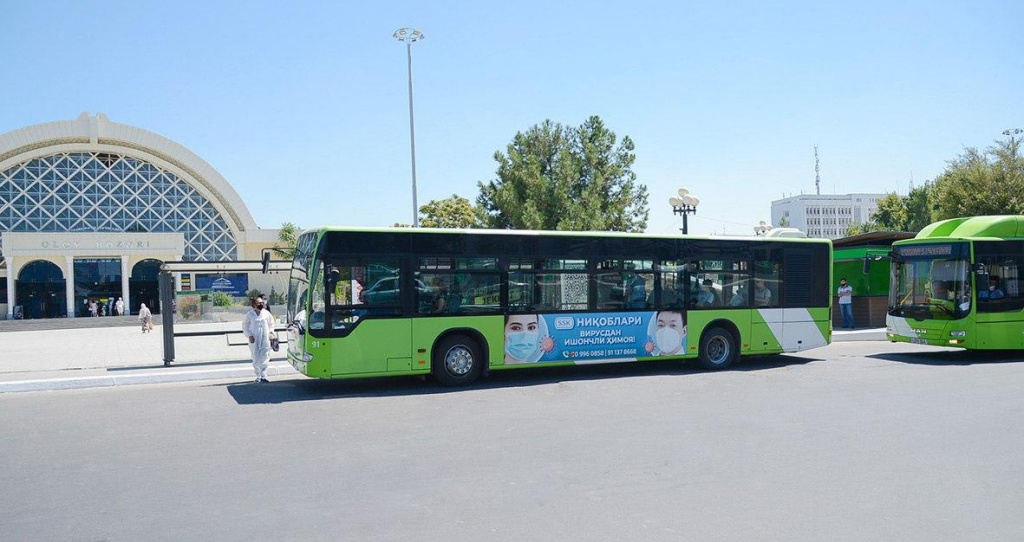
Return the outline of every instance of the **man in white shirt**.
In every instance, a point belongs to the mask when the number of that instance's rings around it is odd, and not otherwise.
[[[265,302],[262,295],[252,299],[253,310],[247,312],[243,321],[243,332],[248,341],[255,375],[255,382],[269,382],[266,376],[266,370],[269,364],[270,352],[270,339],[273,335],[273,319],[270,313],[265,308]]]
[[[846,277],[840,279],[840,286],[837,291],[838,299],[838,303],[840,310],[844,329],[852,329],[855,327],[852,306],[852,287],[848,285]]]

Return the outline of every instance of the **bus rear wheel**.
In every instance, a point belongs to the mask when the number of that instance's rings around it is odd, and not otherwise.
[[[432,372],[436,379],[444,386],[458,386],[470,384],[480,375],[484,361],[479,345],[472,339],[464,335],[452,335],[444,339],[435,347],[432,359]]]
[[[720,370],[729,367],[733,362],[738,354],[735,340],[732,334],[724,328],[714,327],[704,333],[700,343],[698,360],[702,367],[711,370]]]

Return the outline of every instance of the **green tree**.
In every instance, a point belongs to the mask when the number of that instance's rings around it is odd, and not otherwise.
[[[500,150],[493,155],[498,164],[495,180],[478,183],[481,192],[477,201],[487,227],[501,228],[555,230],[644,231],[648,219],[647,188],[636,181],[636,175],[631,168],[635,160],[633,141],[627,136],[618,141],[615,133],[608,129],[599,117],[593,115],[577,128],[569,127],[548,120],[516,135],[503,154]]]
[[[288,222],[284,222],[278,236],[278,240],[272,248],[272,252],[280,258],[290,260],[294,258],[295,248],[297,244],[297,239],[300,232],[299,228],[294,223]]]
[[[475,205],[466,198],[453,194],[450,198],[439,200],[433,200],[419,208],[420,224],[423,227],[446,228],[478,228],[484,226],[483,217]]]
[[[875,223],[880,231],[906,231],[908,219],[908,214],[905,200],[894,193],[890,193],[885,197],[879,200],[877,210],[871,214],[871,221]]]
[[[916,232],[919,231],[932,222],[931,191],[932,187],[931,183],[927,183],[918,187],[912,188],[907,196],[903,198],[908,217],[906,225],[906,231]]]
[[[1020,141],[1011,140],[997,143],[983,152],[975,148],[969,148],[961,155],[948,163],[945,171],[936,179],[931,187],[935,220],[970,216],[1024,213],[1024,160],[1019,153]]]
[[[784,216],[779,220],[778,227],[783,228],[789,227],[790,226],[790,222],[788,218]]]

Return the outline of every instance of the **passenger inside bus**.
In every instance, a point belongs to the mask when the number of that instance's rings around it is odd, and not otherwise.
[[[999,277],[995,275],[990,275],[988,281],[988,288],[985,290],[980,290],[978,293],[978,299],[994,300],[1004,298],[1005,294],[1001,288],[999,283],[1000,281]]]
[[[445,283],[444,279],[440,277],[436,277],[433,284],[434,292],[434,296],[431,303],[431,313],[436,314],[444,313],[447,305],[449,293]]]
[[[702,282],[701,288],[696,298],[697,299],[696,304],[697,307],[710,307],[719,305],[713,282],[710,278],[705,278]]]

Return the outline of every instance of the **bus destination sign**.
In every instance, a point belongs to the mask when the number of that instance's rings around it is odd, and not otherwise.
[[[905,258],[920,257],[949,256],[953,254],[953,244],[924,244],[922,245],[904,246],[898,247],[898,252],[900,256]]]

